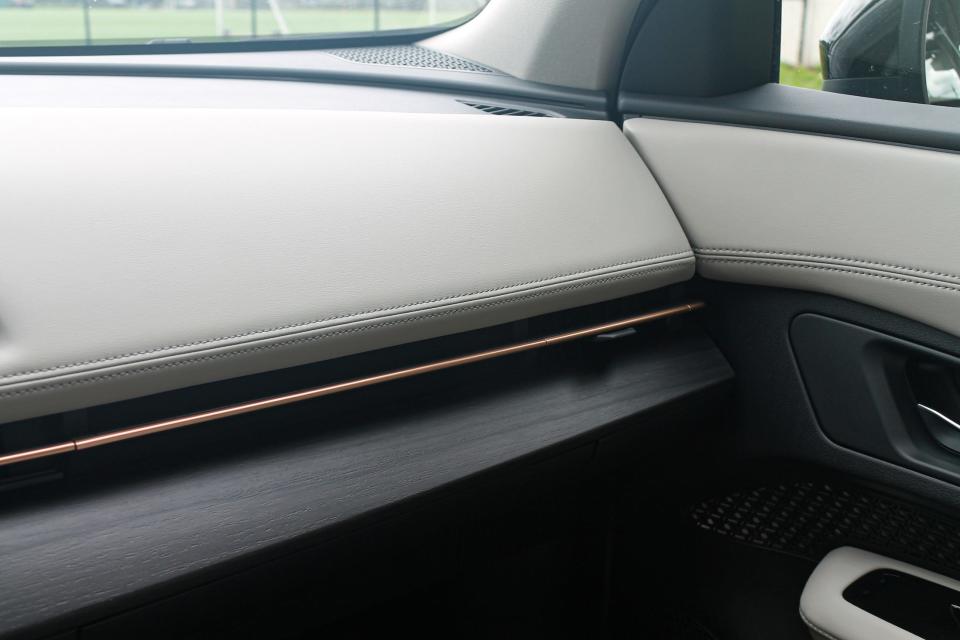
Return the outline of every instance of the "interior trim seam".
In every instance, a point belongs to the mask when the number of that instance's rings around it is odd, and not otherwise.
[[[5,391],[0,394],[0,398],[14,397],[52,389],[67,387],[206,361],[237,356],[258,351],[317,341],[335,336],[402,324],[478,310],[578,289],[627,279],[640,278],[648,274],[672,270],[685,266],[693,260],[692,255],[689,259],[676,260],[666,266],[637,267],[624,274],[596,279],[588,279],[575,283],[552,288],[521,296],[513,296],[480,304],[465,305],[441,312],[414,315],[409,312],[399,319],[343,329],[314,335],[281,340],[233,350],[230,345],[213,347],[205,350],[222,349],[230,350],[196,357],[196,352],[163,356],[138,363],[125,363],[112,365],[112,367],[129,367],[120,371],[96,374],[98,370],[64,373],[38,380],[9,382],[1,386],[22,385],[26,388]],[[35,384],[42,381],[73,376],[78,379],[49,383]],[[153,364],[164,357],[181,359]],[[101,371],[111,367],[102,367]]]
[[[13,381],[4,383],[0,386],[21,382],[13,379],[99,364],[108,364],[120,360],[155,354],[170,355],[165,352],[197,346],[210,345],[217,348],[231,345],[212,345],[216,343],[295,329],[300,331],[284,335],[295,335],[300,332],[333,328],[351,323],[378,319],[362,317],[372,314],[410,310],[423,305],[438,304],[437,308],[458,304],[469,304],[471,300],[464,300],[474,296],[486,296],[489,300],[499,295],[509,295],[509,290],[534,285],[541,289],[563,283],[557,281],[567,277],[582,280],[606,274],[595,272],[613,269],[610,273],[623,272],[651,265],[664,264],[693,257],[693,251],[687,250],[573,272],[494,288],[376,309],[262,329],[257,329],[230,335],[149,349],[66,364],[21,371],[0,375],[0,380]],[[341,325],[317,326],[337,321]],[[199,353],[204,349],[198,349],[184,354]],[[430,310],[426,308],[408,312],[413,313]],[[265,338],[284,337],[280,335]]]

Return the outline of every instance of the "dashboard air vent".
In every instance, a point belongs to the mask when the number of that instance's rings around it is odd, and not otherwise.
[[[535,111],[510,107],[468,102],[463,101],[463,104],[482,111],[495,115],[518,116],[541,117],[552,117],[551,114]]]
[[[417,68],[487,73],[493,73],[492,69],[465,59],[413,45],[399,45],[395,46],[364,47],[326,50],[327,53],[349,61],[360,63],[378,65],[413,67]]]

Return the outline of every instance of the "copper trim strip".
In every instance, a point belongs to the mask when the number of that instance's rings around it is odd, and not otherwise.
[[[8,465],[72,452],[77,449],[75,441],[69,441],[64,443],[33,449],[11,454],[0,456],[0,466]]]
[[[447,369],[606,333],[697,310],[705,305],[701,302],[693,302],[631,317],[621,320],[554,335],[543,338],[416,366],[299,391],[269,397],[155,422],[49,446],[0,456],[0,466],[88,449],[171,430],[294,403],[351,390]]]

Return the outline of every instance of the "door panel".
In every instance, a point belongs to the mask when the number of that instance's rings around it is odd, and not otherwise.
[[[950,153],[829,137],[749,128],[641,118],[628,121],[624,128],[662,185],[695,249],[699,273],[712,279],[823,292],[891,311],[955,334],[960,334],[960,256],[955,247],[960,234],[960,218],[955,214],[960,195],[960,156]]]

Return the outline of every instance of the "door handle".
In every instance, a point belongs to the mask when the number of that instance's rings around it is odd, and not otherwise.
[[[918,403],[917,407],[921,412],[922,419],[930,434],[937,443],[955,453],[960,454],[960,424],[939,411],[922,403]]]

